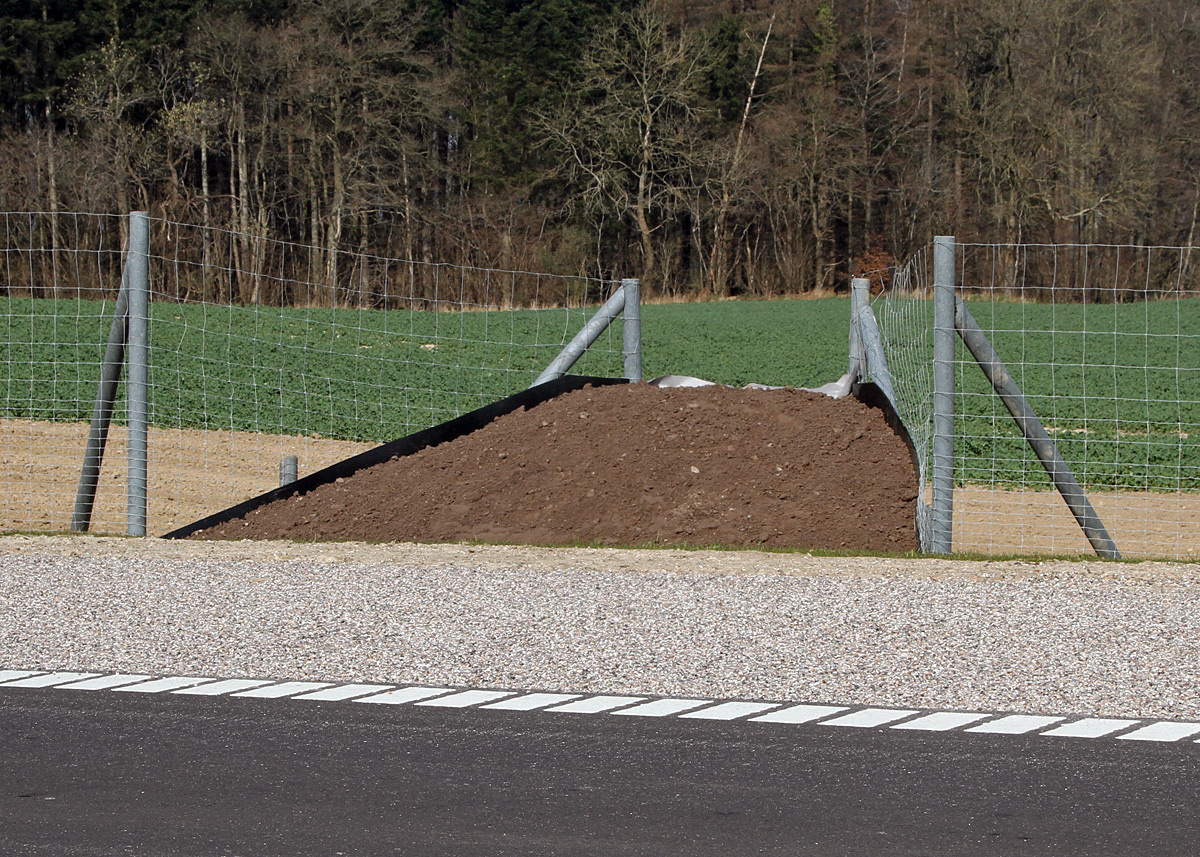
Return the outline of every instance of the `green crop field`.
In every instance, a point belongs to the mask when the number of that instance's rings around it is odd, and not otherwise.
[[[1086,486],[1104,488],[1194,490],[1200,488],[1200,298],[1111,305],[1038,305],[997,302],[969,302],[969,307],[1081,481]],[[1046,484],[1048,478],[1023,444],[1012,420],[960,343],[958,448],[961,481]]]
[[[330,309],[278,309],[154,303],[151,320],[151,419],[158,425],[316,435],[353,440],[385,440],[441,421],[527,387],[585,321],[590,309],[451,313]],[[723,383],[820,384],[844,372],[848,315],[844,300],[645,306],[644,311],[645,374],[694,374]],[[72,422],[89,419],[112,307],[98,302],[9,299],[0,302],[4,343],[3,416]],[[575,366],[576,373],[617,376],[623,372],[619,326]]]
[[[383,441],[426,427],[526,387],[582,324],[591,309],[450,313],[337,309],[277,309],[162,303],[152,305],[151,418],[159,426],[238,430]],[[973,302],[969,305],[1082,481],[1090,486],[1200,489],[1200,298],[1114,306],[1046,305]],[[644,375],[687,374],[726,384],[819,385],[838,378],[846,369],[849,304],[844,298],[644,305]],[[112,305],[93,302],[18,299],[0,298],[3,357],[0,417],[62,421],[86,420],[90,416]],[[959,478],[964,481],[1044,484],[1044,477],[976,366],[962,362],[959,373]],[[582,374],[621,375],[619,327],[573,370]]]

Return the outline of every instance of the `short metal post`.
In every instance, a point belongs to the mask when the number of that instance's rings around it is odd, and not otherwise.
[[[279,487],[283,487],[297,481],[298,475],[298,458],[294,455],[287,455],[281,459],[279,467]]]
[[[624,304],[622,314],[623,337],[624,377],[633,382],[639,382],[643,379],[640,298],[640,279],[622,279],[622,289],[624,296]]]
[[[931,553],[948,553],[952,552],[955,436],[955,325],[954,321],[956,261],[955,240],[954,236],[937,236],[934,240],[934,318],[933,341],[934,382],[933,395],[933,430],[931,476],[932,494]]]
[[[129,440],[127,533],[131,536],[146,536],[147,512],[147,470],[148,376],[149,343],[148,326],[149,300],[149,212],[139,211],[130,213],[130,243],[127,263],[129,300],[128,369],[127,383]]]

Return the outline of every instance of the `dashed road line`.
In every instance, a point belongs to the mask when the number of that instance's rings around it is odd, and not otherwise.
[[[46,688],[78,681],[95,677],[100,674],[94,673],[70,672],[54,672],[46,674],[38,675],[7,682],[5,686],[11,687],[34,688]]]
[[[1084,718],[1084,719],[1061,725],[1040,734],[1045,736],[1091,738],[1097,738],[1106,736],[1138,724],[1140,721],[1124,719],[1098,718]]]
[[[288,681],[277,684],[231,694],[232,696],[270,699],[283,698],[332,686],[332,682]]]
[[[834,706],[806,705],[802,704],[792,706],[760,716],[751,718],[752,722],[761,722],[799,725],[813,722],[848,709],[844,706]]]
[[[56,686],[60,689],[94,691],[115,689],[120,686],[133,684],[150,680],[153,676],[138,674],[119,674],[108,675]]]
[[[950,731],[985,719],[992,715],[975,712],[937,712],[893,725],[889,728],[901,730],[934,731]]]
[[[1001,717],[995,720],[966,729],[965,732],[1016,735],[1031,733],[1063,721],[1065,717],[1014,714]]]
[[[268,680],[230,679],[170,691],[175,694],[216,696],[254,688],[272,683]]]
[[[478,690],[468,690],[452,694],[448,696],[442,696],[417,702],[416,705],[455,708],[464,708],[514,695],[513,692]]]
[[[124,685],[113,688],[113,692],[151,693],[168,692],[178,689],[215,681],[215,679],[199,677],[164,677],[150,681],[136,684]]]
[[[5,683],[31,676],[37,675],[44,671],[30,670],[0,670],[0,683]]]
[[[741,702],[736,701],[722,703],[696,711],[691,711],[681,714],[680,718],[691,718],[717,720],[734,720],[774,708],[778,708],[782,703]]]
[[[448,688],[422,687],[406,687],[354,699],[356,703],[395,705],[412,703],[451,693],[452,689]]]
[[[581,694],[537,693],[532,693],[487,704],[480,706],[484,709],[492,709],[516,711],[530,711],[579,698]]]
[[[914,710],[904,710],[868,708],[856,712],[852,712],[829,720],[822,721],[820,725],[831,726],[861,728],[873,728],[893,723],[921,712]]]
[[[999,735],[1064,737],[1091,740],[1106,738],[1130,742],[1200,743],[1200,722],[957,711],[931,711],[861,706],[842,706],[779,702],[560,693],[427,686],[184,676],[157,676],[141,674],[7,669],[0,671],[0,688],[113,692],[298,700],[526,712],[547,712],[658,718],[695,719],[789,725],[811,725],[932,732],[953,732]]]
[[[612,712],[616,715],[621,716],[664,717],[688,711],[709,704],[711,700],[681,699],[661,699]]]
[[[312,692],[304,693],[291,697],[293,699],[320,701],[343,701],[366,695],[378,691],[391,690],[395,687],[391,685],[369,684],[346,684]]]
[[[546,711],[568,713],[595,714],[605,712],[632,704],[646,701],[644,697],[601,695],[543,709]]]
[[[1157,722],[1117,736],[1117,740],[1172,742],[1187,738],[1200,733],[1200,723]]]

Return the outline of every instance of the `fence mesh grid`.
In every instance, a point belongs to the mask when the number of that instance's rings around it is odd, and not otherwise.
[[[525,388],[619,283],[587,278],[451,266],[354,254],[151,219],[149,532],[165,532],[276,486],[280,458],[296,454],[302,476],[366,448],[433,425]],[[102,215],[4,214],[3,312],[5,330],[4,491],[0,530],[67,530],[120,277],[127,218]],[[125,531],[125,414],[123,383],[114,413],[91,531]],[[612,376],[622,374],[620,330],[610,330],[580,359],[573,372]]]
[[[527,386],[617,284],[610,281],[434,264],[327,250],[152,219],[151,262],[150,532],[161,533],[275,486],[281,457],[296,454],[302,474],[493,401]],[[959,244],[957,280],[961,295],[1084,487],[1123,555],[1190,558],[1200,555],[1200,300],[1194,247]],[[67,530],[123,261],[128,218],[99,214],[5,213],[0,254],[0,322],[4,329],[0,530]],[[955,549],[982,552],[1087,553],[1087,542],[983,375],[960,342],[957,353]],[[874,301],[901,413],[917,448],[925,499],[932,433],[932,253],[927,248],[891,273],[886,291]],[[125,411],[121,385],[91,529],[100,533],[125,530]],[[594,345],[575,372],[621,375],[619,330]]]
[[[1079,480],[1123,555],[1193,558],[1200,554],[1200,294],[1195,283],[1195,249],[1174,247],[959,244],[957,262],[959,292]],[[983,373],[961,343],[957,343],[954,550],[1000,553],[1088,553],[1085,538]],[[924,255],[918,255],[895,276],[892,288],[876,307],[896,385],[913,403],[903,415],[920,447],[931,411],[932,382],[926,371],[931,359],[932,290]]]
[[[916,453],[919,484],[918,524],[924,548],[929,536],[929,494],[933,433],[933,345],[932,248],[922,248],[903,266],[891,271],[880,271],[867,275],[869,282],[885,282],[888,286],[876,299],[873,305],[893,383],[897,413],[908,431]]]

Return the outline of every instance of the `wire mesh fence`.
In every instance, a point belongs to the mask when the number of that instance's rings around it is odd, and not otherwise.
[[[1088,495],[1123,555],[1193,558],[1200,554],[1200,290],[1195,282],[1194,248],[1110,246],[958,244],[956,281],[959,293]],[[1089,545],[1039,462],[977,364],[960,344],[956,353],[955,488],[953,522],[955,551],[1080,554]],[[927,256],[920,253],[893,277],[892,287],[875,303],[903,415],[920,450],[928,450],[932,394],[930,365],[933,301]]]
[[[529,385],[618,285],[615,281],[446,265],[348,252],[151,219],[149,530],[160,534],[276,486],[280,459],[295,455],[302,474],[494,401]],[[959,244],[955,279],[959,293],[1036,412],[1124,555],[1193,558],[1200,554],[1200,288],[1195,281],[1195,248],[1107,246]],[[103,356],[121,278],[129,218],[99,214],[0,213],[0,322],[4,334],[0,421],[0,530],[67,530]],[[1089,544],[978,366],[960,343],[956,353],[954,549],[980,552],[1081,553]],[[928,500],[933,439],[933,255],[930,247],[880,279],[881,293],[874,302],[901,417],[916,445],[922,497]],[[92,531],[122,532],[125,524],[125,401],[118,396]],[[610,329],[586,353],[574,372],[610,376],[622,375],[622,333]]]
[[[161,533],[276,486],[280,458],[295,454],[302,474],[328,465],[362,449],[434,425],[522,389],[531,383],[618,283],[597,279],[446,265],[349,253],[161,220],[150,220],[149,530]],[[0,407],[0,444],[4,451],[0,530],[67,530],[104,351],[120,281],[127,217],[86,214],[7,213],[3,218],[0,321],[4,328],[4,397]],[[124,531],[124,425],[127,415],[121,386],[91,529],[96,532]],[[575,373],[621,376],[621,332],[609,331],[584,354]]]

